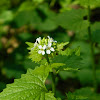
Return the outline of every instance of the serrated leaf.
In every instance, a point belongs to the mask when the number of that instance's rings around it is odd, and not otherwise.
[[[52,65],[51,63],[51,68],[55,68],[58,69],[60,67],[66,65],[63,63],[53,63]]]
[[[72,9],[72,10],[64,12],[59,14],[57,20],[58,24],[62,26],[63,28],[71,30],[77,32],[79,32],[85,29],[87,29],[88,25],[89,27],[89,22],[88,21],[83,19],[85,15],[86,16],[87,15],[87,11],[83,9],[80,9],[76,10]]]
[[[80,47],[77,47],[75,50],[75,55],[80,56]]]
[[[47,77],[48,77],[49,71],[49,67],[47,66],[39,66],[41,67],[37,67],[35,70],[29,69],[26,74],[22,75],[20,79],[17,79],[13,82],[15,83],[9,84],[8,84],[6,89],[2,90],[4,91],[0,93],[0,100],[48,100],[47,98],[50,97],[49,100],[55,100],[56,100],[53,95],[52,93],[47,93],[46,94],[47,90],[45,86],[45,82]]]
[[[29,42],[25,42],[29,47],[26,49],[30,50],[34,47],[34,43]]]
[[[36,63],[40,61],[41,61],[42,57],[42,55],[40,53],[39,55],[36,48],[35,47],[33,51],[32,49],[29,53],[29,57],[31,60],[36,62]]]
[[[68,46],[63,52],[62,50],[58,53],[61,55],[71,56],[74,52],[76,54],[74,55],[80,56],[80,47],[74,48],[76,49],[70,49]]]
[[[57,62],[67,64],[58,68],[60,69],[58,70],[64,70],[64,69],[72,71],[74,70],[74,71],[78,69],[82,68],[82,61],[81,57],[73,55],[69,56],[65,56],[60,55],[56,56],[53,60],[54,64],[55,63]]]
[[[57,49],[58,51],[62,50],[65,45],[69,44],[69,42],[67,42],[63,43],[57,44]]]
[[[54,96],[54,94],[52,93],[46,93],[45,96],[45,100],[57,100]]]
[[[77,0],[81,5],[85,6],[89,6],[100,5],[100,0]]]
[[[25,43],[30,47],[26,48],[31,51],[29,53],[29,58],[33,61],[37,62],[36,63],[40,61],[42,59],[42,55],[40,54],[38,54],[37,48],[35,48],[32,50],[33,46],[34,47],[34,43],[28,42]]]
[[[61,55],[66,55],[67,56],[72,55],[73,51],[72,49],[68,48],[66,48],[63,52],[62,50],[58,53]]]

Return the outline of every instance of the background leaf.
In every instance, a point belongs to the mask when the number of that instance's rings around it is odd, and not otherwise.
[[[61,13],[58,15],[57,20],[58,24],[62,26],[63,28],[71,30],[77,32],[79,32],[85,29],[87,29],[87,28],[89,24],[89,22],[88,21],[83,19],[85,15],[86,16],[87,15],[87,11],[82,9],[74,10],[73,8],[72,10]]]

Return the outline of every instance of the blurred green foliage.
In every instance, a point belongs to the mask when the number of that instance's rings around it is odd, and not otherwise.
[[[100,0],[0,0],[0,91],[2,91],[6,86],[6,84],[11,83],[13,82],[14,78],[20,78],[22,73],[26,73],[27,68],[31,68],[34,69],[37,64],[28,59],[28,54],[27,45],[24,43],[27,41],[34,42],[37,37],[41,36],[41,37],[50,35],[52,37],[59,42],[65,42],[69,41],[70,42],[69,47],[72,48],[79,46],[80,48],[81,54],[80,52],[81,60],[80,57],[76,57],[75,55],[62,58],[61,56],[56,56],[58,57],[54,58],[54,62],[56,63],[56,61],[60,61],[60,63],[66,62],[68,66],[68,72],[66,71],[62,71],[58,74],[58,78],[56,82],[57,86],[57,97],[61,97],[63,98],[67,96],[63,93],[69,92],[67,95],[68,99],[69,100],[99,100],[100,96],[98,96],[100,93],[100,18],[98,21],[97,17],[100,17]],[[97,94],[92,92],[90,88],[82,89],[80,88],[87,87],[92,87],[93,85],[93,79],[92,64],[91,51],[87,29],[89,25],[89,23],[87,19],[87,10],[86,8],[90,5],[92,13],[91,14],[91,20],[92,40],[94,43],[95,48],[94,46],[95,53],[94,57],[96,66],[96,72],[98,88],[98,92]],[[47,88],[51,89],[52,88],[48,86],[51,84],[50,77],[48,77],[47,84],[46,82]],[[68,81],[72,83],[75,78],[76,82],[71,85],[67,85]],[[79,68],[78,70],[74,70],[72,73],[69,68],[75,68],[75,69]],[[64,87],[62,89],[60,88],[61,84],[64,84]],[[80,84],[77,88],[72,86],[76,86],[76,84]],[[92,99],[88,99],[93,93]],[[75,93],[71,93],[68,91],[74,92]],[[77,97],[73,96],[76,95],[77,93]],[[65,45],[65,49],[67,48]]]

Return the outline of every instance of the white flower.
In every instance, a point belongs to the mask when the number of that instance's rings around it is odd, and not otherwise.
[[[51,47],[52,43],[49,42],[47,47],[46,52],[48,54],[52,53],[50,52],[53,51],[54,52],[55,51],[53,47]]]
[[[30,49],[32,50],[40,43],[41,39],[41,37],[39,37],[38,39],[37,37],[35,44],[34,42],[34,47]]]
[[[43,46],[43,48],[40,44],[38,47],[40,50],[39,49],[38,53],[44,55],[45,53],[46,45]]]
[[[40,43],[41,39],[41,37],[40,37],[36,39],[36,43]]]
[[[51,43],[53,42],[57,43],[57,41],[54,41],[53,38],[52,38],[49,36],[47,36],[49,40],[47,41]]]

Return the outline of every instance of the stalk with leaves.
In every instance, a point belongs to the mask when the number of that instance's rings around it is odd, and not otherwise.
[[[52,40],[54,39],[48,36],[46,39],[44,36],[43,40],[41,37],[37,38],[35,43],[27,42],[26,43],[29,47],[28,46],[28,50],[30,50],[29,54],[29,58],[36,63],[37,63],[41,66],[40,67],[36,67],[33,71],[33,69],[28,69],[27,73],[23,75],[22,75],[20,79],[16,79],[15,78],[14,83],[7,85],[7,88],[3,90],[4,91],[0,93],[0,100],[14,100],[12,99],[19,100],[53,100],[57,100],[59,99],[54,97],[56,97],[55,78],[55,74],[61,70],[69,71],[78,70],[78,66],[73,68],[70,63],[66,65],[66,61],[62,62],[57,62],[61,60],[61,57],[65,59],[66,57],[69,60],[72,54],[73,56],[73,53],[75,57],[79,57],[78,55],[79,49],[70,49],[68,46],[65,50],[61,50],[65,47],[64,46],[68,44],[70,42],[61,43],[57,43],[59,42]],[[45,82],[50,73],[51,74],[52,80],[52,91],[48,91],[45,85]],[[59,100],[61,100],[60,97]],[[67,57],[70,56],[69,58]]]

